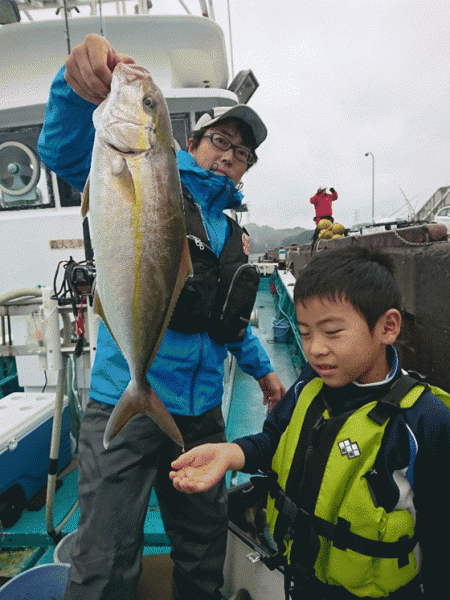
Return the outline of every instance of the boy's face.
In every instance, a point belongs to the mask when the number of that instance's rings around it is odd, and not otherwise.
[[[331,387],[341,387],[353,381],[364,384],[382,381],[390,371],[386,357],[386,346],[394,342],[399,332],[401,320],[400,313],[395,309],[388,310],[377,322],[373,331],[371,332],[364,317],[358,312],[350,302],[344,299],[330,300],[326,298],[313,297],[296,304],[296,313],[305,355],[309,363],[327,385]]]

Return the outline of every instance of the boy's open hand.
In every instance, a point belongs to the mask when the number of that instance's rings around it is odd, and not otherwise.
[[[229,443],[218,443],[216,444],[205,444],[194,448],[188,452],[182,455],[171,464],[173,471],[170,472],[169,476],[177,490],[187,493],[194,493],[206,491],[212,487],[221,480],[229,469],[237,470],[243,467],[245,462],[244,454],[241,449],[237,444]]]

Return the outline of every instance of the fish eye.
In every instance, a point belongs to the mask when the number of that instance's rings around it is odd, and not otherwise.
[[[150,109],[154,108],[155,104],[154,100],[152,96],[145,96],[143,100],[143,104],[144,108],[149,109]]]

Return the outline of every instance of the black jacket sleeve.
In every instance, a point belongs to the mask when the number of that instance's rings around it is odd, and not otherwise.
[[[446,598],[449,592],[448,577],[448,570],[450,563],[450,515],[449,511],[450,489],[450,411],[442,402],[428,393],[416,403],[417,410],[412,409],[411,427],[417,436],[418,450],[414,471],[414,502],[417,512],[417,533],[423,556],[421,575],[425,591],[425,598],[432,600]]]

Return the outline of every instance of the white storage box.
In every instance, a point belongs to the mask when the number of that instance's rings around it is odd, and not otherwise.
[[[55,394],[37,393],[22,393],[16,392],[0,399],[0,494],[4,493],[13,486],[21,485],[27,502],[45,485],[48,472],[51,434],[55,401]],[[58,463],[58,472],[67,466],[71,459],[70,427],[68,403],[65,398],[62,420],[60,449]]]

